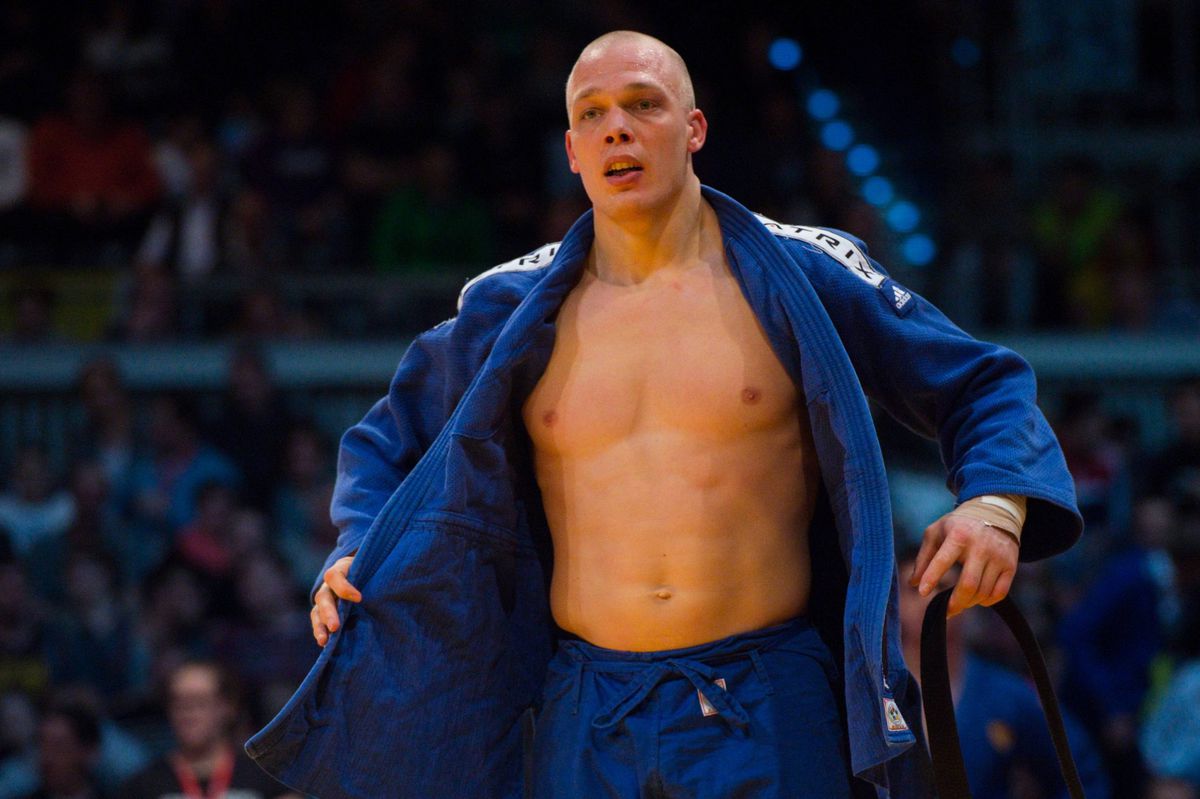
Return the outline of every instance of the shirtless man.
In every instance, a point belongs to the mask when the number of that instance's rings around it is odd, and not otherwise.
[[[561,306],[550,363],[521,408],[554,549],[550,604],[554,620],[568,634],[552,667],[538,729],[538,796],[639,795],[651,770],[660,790],[685,777],[670,773],[669,758],[648,766],[637,742],[652,713],[647,698],[732,719],[733,732],[799,713],[811,716],[796,732],[775,728],[769,757],[754,749],[727,761],[725,769],[794,795],[845,796],[850,782],[840,724],[830,716],[824,738],[813,743],[812,713],[837,713],[828,681],[832,661],[804,619],[810,597],[809,527],[821,479],[804,398],[785,370],[730,269],[718,221],[692,168],[692,155],[704,146],[708,122],[696,105],[686,66],[675,50],[643,34],[617,31],[585,47],[567,81],[567,156],[593,204],[595,236],[582,277]],[[956,562],[963,565],[950,612],[1003,599],[1015,573],[1025,500],[1008,495],[970,500],[929,526],[911,580],[926,594]],[[339,626],[336,597],[358,603],[362,595],[347,579],[351,555],[328,568],[311,609],[314,636],[322,646]],[[818,705],[770,685],[773,670],[794,670],[797,656],[809,665]],[[703,664],[741,658],[728,680],[729,692],[698,689],[718,679]],[[714,782],[711,773],[688,796],[727,796],[744,789],[740,781]],[[592,730],[616,726],[636,744],[597,744]],[[736,683],[757,680],[763,695],[789,694],[781,699],[737,695]],[[657,669],[639,694],[629,663]],[[663,748],[691,733],[688,721],[672,734],[660,719]],[[763,665],[755,653],[790,649],[790,661]],[[707,738],[687,744],[720,754],[728,744]],[[559,707],[572,701],[593,705],[586,713]],[[602,792],[599,785],[627,785],[628,794]],[[835,766],[814,766],[815,755],[835,760]]]

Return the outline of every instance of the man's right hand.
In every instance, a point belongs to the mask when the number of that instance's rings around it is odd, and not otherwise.
[[[314,637],[319,645],[324,647],[328,640],[330,634],[338,629],[340,624],[336,603],[337,597],[356,603],[361,601],[362,595],[346,578],[354,556],[350,555],[337,560],[324,574],[323,583],[315,593],[313,606],[310,615]]]

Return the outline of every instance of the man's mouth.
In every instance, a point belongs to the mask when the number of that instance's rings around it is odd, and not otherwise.
[[[605,176],[619,176],[637,171],[642,171],[643,167],[633,162],[621,161],[612,163],[605,172]]]

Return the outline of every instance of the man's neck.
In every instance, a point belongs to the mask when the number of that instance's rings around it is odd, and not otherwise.
[[[637,285],[659,270],[687,266],[705,258],[713,248],[720,250],[720,234],[715,214],[701,196],[699,180],[694,179],[664,208],[617,219],[597,212],[594,221],[595,238],[588,266],[602,282],[620,285]]]

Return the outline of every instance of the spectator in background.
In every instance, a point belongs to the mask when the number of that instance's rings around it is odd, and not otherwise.
[[[114,360],[106,356],[101,356],[88,361],[79,372],[78,395],[82,399],[83,422],[75,438],[76,458],[94,460],[102,467],[109,486],[116,490],[124,485],[134,458],[135,448],[132,404],[119,368]]]
[[[161,191],[148,136],[138,123],[113,118],[106,85],[95,73],[77,72],[67,88],[65,113],[45,116],[34,125],[28,141],[29,195],[31,206],[39,214],[44,244],[59,262],[124,262],[141,233]]]
[[[228,485],[216,480],[203,483],[197,490],[196,509],[195,517],[180,529],[176,537],[176,553],[183,563],[213,581],[221,581],[230,576],[233,565],[233,551],[230,541],[230,529],[236,502],[236,494]]]
[[[246,162],[246,177],[250,186],[264,196],[270,213],[270,226],[274,247],[280,255],[280,261],[292,269],[315,269],[327,267],[334,262],[334,249],[342,214],[341,203],[337,190],[337,166],[332,149],[319,129],[316,100],[309,88],[298,82],[278,86],[274,93],[275,116],[273,124]]]
[[[1149,690],[1151,662],[1164,647],[1169,629],[1178,620],[1179,608],[1174,568],[1168,549],[1177,533],[1178,520],[1172,503],[1162,496],[1145,496],[1136,505],[1133,524],[1133,543],[1111,557],[1078,603],[1061,622],[1058,637],[1067,658],[1060,692],[1063,700],[1097,735],[1119,796],[1135,796],[1140,792],[1145,776],[1137,746],[1137,718]]]
[[[178,201],[191,187],[193,179],[193,169],[189,156],[193,148],[204,141],[204,123],[196,113],[184,112],[174,115],[165,122],[165,134],[155,142],[155,162],[163,189],[164,199],[168,202]]]
[[[244,188],[233,197],[229,213],[225,258],[228,262],[229,270],[249,281],[263,278],[272,268],[280,265],[280,259],[271,249],[270,211],[265,198],[261,192]]]
[[[37,733],[38,723],[37,712],[28,694],[15,690],[0,691],[0,799],[18,799],[35,791],[39,783],[37,764]]]
[[[298,585],[307,590],[321,567],[331,546],[335,544],[338,532],[331,520],[329,510],[333,487],[333,472],[326,456],[329,448],[318,429],[309,423],[299,423],[292,426],[287,435],[283,478],[275,493],[274,512],[278,534],[278,548],[285,558]]]
[[[1011,159],[1001,155],[968,160],[957,172],[968,176],[966,180],[954,181],[953,188],[959,195],[951,201],[957,212],[947,214],[955,244],[950,258],[945,259],[945,273],[937,282],[942,291],[936,299],[945,312],[968,331],[978,326],[988,329],[1029,326],[1031,310],[1029,300],[1032,295],[1029,256],[1026,250],[1029,241],[1028,220],[1015,184]]]
[[[76,512],[74,500],[69,492],[57,487],[45,449],[37,445],[27,445],[17,452],[9,478],[9,488],[0,495],[0,526],[7,530],[11,545],[20,557],[26,558],[36,543],[44,539],[62,536],[74,521]]]
[[[52,602],[58,602],[63,596],[63,578],[71,552],[105,552],[119,543],[120,530],[110,496],[107,478],[99,462],[81,460],[74,463],[71,473],[70,490],[75,509],[74,519],[63,534],[42,538],[33,545],[27,558],[30,579],[39,595]]]
[[[1191,788],[1193,798],[1200,787],[1200,713],[1196,712],[1200,704],[1200,660],[1194,660],[1184,665],[1172,679],[1155,710],[1150,714],[1141,732],[1140,745],[1148,766],[1158,783],[1178,783],[1176,791]],[[1156,789],[1161,793],[1151,795],[1170,795],[1189,796],[1186,792],[1167,794],[1164,786]]]
[[[159,341],[174,338],[179,332],[179,307],[178,286],[175,277],[164,267],[145,262],[135,264],[132,274],[128,275],[117,319],[111,334],[120,341],[135,343]]]
[[[438,271],[445,268],[490,261],[491,247],[489,218],[485,207],[479,200],[463,193],[457,154],[446,145],[434,143],[422,149],[416,164],[417,183],[398,190],[388,198],[380,213],[373,236],[372,261],[380,271],[413,273]]]
[[[213,442],[237,465],[243,479],[243,497],[253,506],[264,510],[270,507],[273,490],[279,479],[286,432],[291,422],[291,416],[281,394],[274,383],[266,358],[262,350],[252,345],[243,344],[234,348],[229,359],[226,384],[228,388],[212,431]]]
[[[165,685],[171,673],[188,660],[212,657],[212,639],[210,627],[210,616],[214,608],[214,583],[177,557],[171,557],[147,577],[142,586],[142,611],[139,616],[139,633],[152,657],[150,668],[150,682],[154,685]]]
[[[88,27],[83,31],[81,45],[82,54],[90,67],[107,76],[111,80],[122,99],[137,109],[147,109],[164,100],[167,88],[171,81],[171,47],[164,28],[155,24],[155,4],[128,0],[105,0],[105,2],[89,4],[91,13]]]
[[[1132,487],[1132,479],[1124,448],[1113,436],[1111,419],[1105,412],[1099,394],[1077,391],[1064,396],[1058,417],[1056,431],[1074,481],[1080,509],[1089,533],[1086,552],[1082,549],[1073,559],[1077,561],[1086,555],[1101,559],[1128,530]]]
[[[10,118],[0,113],[0,267],[9,266],[20,257],[22,245],[27,244],[28,222],[24,205],[28,184],[26,146],[28,135],[26,126],[18,120]],[[3,79],[4,64],[0,61],[0,83]]]
[[[10,344],[42,344],[60,341],[61,337],[55,329],[56,292],[47,284],[35,280],[19,284],[13,288],[11,295],[12,317],[12,327],[8,337]]]
[[[40,111],[45,98],[55,93],[60,76],[54,66],[53,24],[37,11],[40,6],[31,0],[15,0],[0,6],[0,107],[22,120],[29,121]]]
[[[242,293],[234,322],[224,331],[231,336],[252,340],[293,339],[310,337],[320,331],[320,326],[304,315],[290,308],[273,282],[261,281],[252,285]]]
[[[1200,502],[1186,500],[1176,505],[1179,520],[1178,533],[1173,539],[1170,552],[1180,599],[1180,610],[1178,623],[1172,631],[1169,652],[1177,661],[1200,660]]]
[[[149,653],[140,637],[135,613],[125,605],[118,591],[116,563],[100,553],[75,552],[70,556],[64,573],[66,604],[48,628],[46,650],[52,678],[56,685],[77,684],[93,688],[113,711],[136,706],[149,686]]]
[[[1057,797],[1065,795],[1066,788],[1037,693],[1028,680],[1004,666],[981,656],[969,643],[973,637],[970,625],[979,621],[982,609],[946,620],[946,653],[958,735],[973,799],[1006,799],[1017,796]],[[1071,749],[1088,798],[1105,799],[1111,795],[1100,758],[1085,728],[1068,713],[1063,713]],[[906,664],[919,683],[921,676],[920,635],[927,607],[943,585],[924,598],[914,588],[903,584],[900,589],[901,640]],[[910,572],[915,562],[917,549],[904,544],[897,562],[902,575]]]
[[[1197,799],[1200,795],[1200,782],[1182,780],[1178,779],[1156,777],[1150,782],[1145,799]]]
[[[218,150],[209,141],[201,140],[191,145],[186,153],[189,179],[182,193],[167,204],[152,220],[137,254],[138,262],[171,272],[186,286],[196,286],[223,266],[231,201],[220,185],[221,167]]]
[[[29,799],[105,799],[94,773],[101,741],[100,721],[94,709],[86,704],[72,701],[54,702],[44,712],[38,728],[38,767],[41,785],[38,790],[27,795]]]
[[[1152,457],[1145,473],[1149,489],[1164,492],[1177,502],[1200,503],[1200,378],[1192,378],[1178,384],[1171,392],[1169,402],[1174,431],[1169,444]]]
[[[216,636],[215,650],[218,660],[231,670],[257,703],[251,710],[256,720],[267,720],[280,709],[304,678],[319,651],[312,638],[302,593],[297,591],[282,559],[269,550],[264,549],[244,555],[236,564],[233,595],[238,607]]]
[[[21,564],[10,550],[0,553],[0,692],[18,691],[32,698],[40,698],[50,685],[50,673],[46,658],[46,609],[41,597],[34,591]],[[0,548],[8,548],[7,539],[0,537]]]
[[[491,227],[494,240],[491,250],[497,252],[521,252],[528,249],[532,241],[559,241],[578,214],[572,217],[548,239],[539,237],[539,228],[549,205],[561,199],[574,198],[573,208],[588,207],[578,183],[568,171],[561,168],[561,136],[555,135],[544,142],[533,142],[541,152],[532,149],[526,125],[531,113],[526,105],[513,102],[506,92],[489,92],[482,87],[487,74],[465,69],[452,72],[447,79],[452,108],[459,109],[458,130],[449,133],[461,158],[460,169],[468,191],[485,198],[494,223]]]
[[[230,674],[218,664],[206,661],[188,661],[174,670],[167,681],[166,700],[167,712],[175,742],[175,748],[125,784],[120,791],[121,799],[173,799],[180,796],[237,797],[241,799],[272,799],[298,796],[274,780],[250,761],[235,738],[235,725],[238,715],[238,695]]]
[[[1073,158],[1064,161],[1056,171],[1049,195],[1035,206],[1032,223],[1038,271],[1035,321],[1040,327],[1061,328],[1068,325],[1092,328],[1106,327],[1111,319],[1114,291],[1111,278],[1105,267],[1106,248],[1110,245],[1110,234],[1123,214],[1123,203],[1116,193],[1100,185],[1097,167],[1086,159]]]
[[[1159,662],[1174,666],[1169,678],[1161,667],[1155,676],[1167,683],[1146,713],[1139,740],[1141,750],[1159,793],[1152,796],[1188,796],[1187,789],[1194,798],[1200,790],[1200,687],[1200,505],[1186,502],[1178,506],[1179,524],[1171,542],[1170,553],[1181,603],[1179,623],[1175,627],[1167,653]]]
[[[240,558],[253,555],[270,545],[269,520],[267,514],[255,508],[245,505],[241,505],[235,509],[231,519],[228,536],[230,549],[235,562]]]
[[[120,505],[128,522],[123,551],[116,553],[125,570],[136,582],[158,565],[172,547],[177,531],[195,516],[197,491],[205,482],[216,481],[236,489],[241,480],[235,465],[200,436],[196,409],[191,398],[178,394],[160,394],[152,400],[150,410],[150,452],[139,457],[134,464]]]
[[[381,53],[368,65],[355,64],[343,71],[335,83],[333,104],[358,105],[345,134],[344,154],[341,166],[341,181],[347,195],[348,211],[348,230],[352,244],[348,256],[354,265],[366,264],[368,255],[365,244],[370,240],[370,226],[378,216],[382,201],[401,185],[414,160],[416,147],[429,138],[428,115],[421,114],[412,58],[416,48],[413,33],[399,35],[380,49]]]
[[[1169,328],[1172,322],[1165,317],[1157,318],[1158,265],[1161,257],[1143,222],[1131,213],[1126,212],[1121,215],[1107,234],[1106,241],[1099,258],[1099,284],[1090,290],[1095,296],[1091,304],[1106,309],[1105,320],[1106,327],[1132,331]]]
[[[79,706],[98,719],[100,740],[92,772],[93,777],[99,786],[103,795],[119,797],[115,792],[128,778],[145,767],[151,759],[143,742],[126,731],[105,713],[101,698],[92,687],[80,684],[73,684],[54,688],[48,704],[53,705]]]

